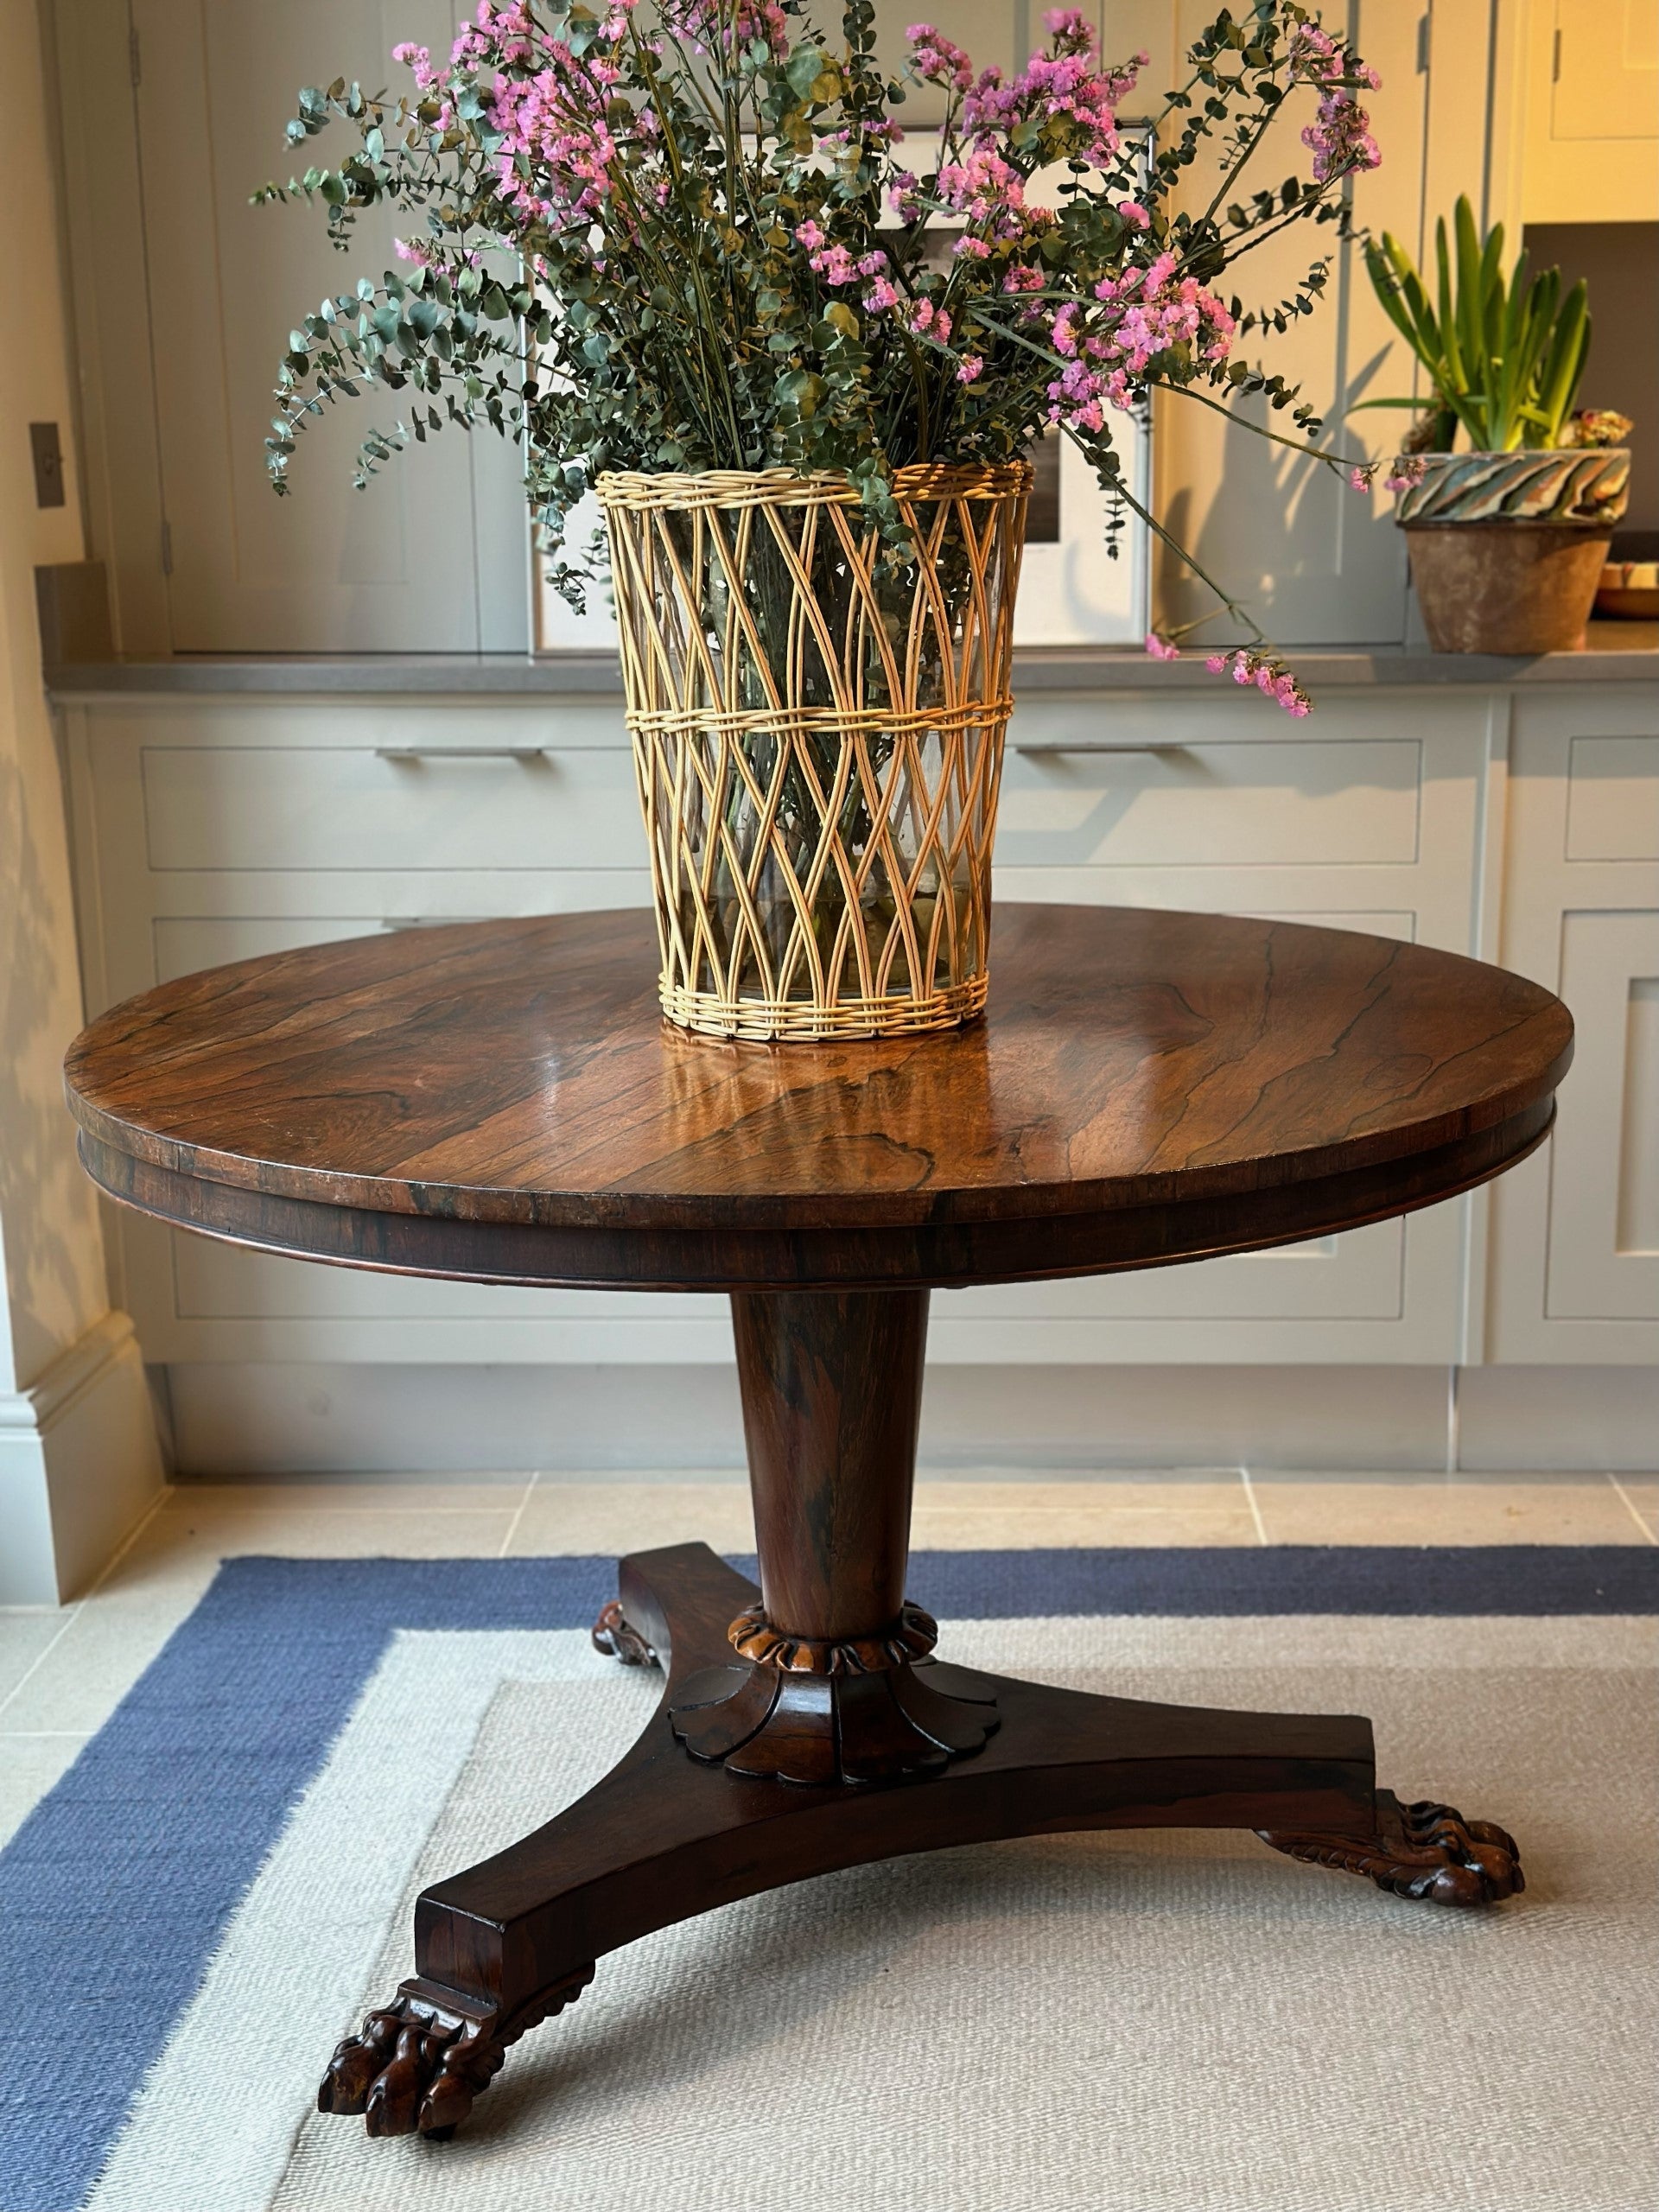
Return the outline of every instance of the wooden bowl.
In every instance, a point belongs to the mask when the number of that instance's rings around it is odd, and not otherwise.
[[[1630,563],[1607,563],[1602,569],[1595,602],[1596,611],[1604,616],[1630,619],[1659,619],[1659,562]]]

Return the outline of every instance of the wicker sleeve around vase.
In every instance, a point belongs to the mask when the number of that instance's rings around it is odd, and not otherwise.
[[[601,476],[597,487],[608,526],[629,725],[652,861],[664,1013],[681,1026],[727,1037],[807,1039],[949,1027],[978,1014],[986,1001],[991,852],[1010,693],[1012,623],[1031,471],[1024,463],[903,467],[893,478],[912,553],[895,552],[844,477],[778,471]]]

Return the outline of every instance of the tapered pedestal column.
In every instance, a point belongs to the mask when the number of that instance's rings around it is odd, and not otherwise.
[[[993,1700],[944,1692],[926,1664],[938,1633],[931,1618],[903,1598],[923,1377],[928,1292],[739,1294],[732,1302],[760,1568],[761,1601],[739,1614],[728,1629],[734,1664],[700,1672],[671,1706],[672,1729],[693,1757],[741,1774],[804,1783],[880,1781],[931,1771],[980,1749],[998,1723]]]

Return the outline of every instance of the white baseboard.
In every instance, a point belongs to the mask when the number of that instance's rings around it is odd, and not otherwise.
[[[1659,1463],[1659,1373],[1653,1370],[1504,1369],[1463,1370],[1456,1394],[1447,1369],[1427,1367],[1033,1367],[1008,1365],[931,1370],[924,1405],[920,1459],[923,1472],[1238,1465],[1361,1472],[1577,1469],[1646,1470]],[[181,1475],[206,1479],[299,1473],[673,1471],[741,1467],[744,1452],[734,1367],[431,1366],[229,1364],[176,1366],[168,1370],[176,1465]]]
[[[110,1312],[24,1391],[0,1394],[0,1604],[63,1603],[95,1576],[153,1502],[164,1480],[149,1389],[131,1322],[124,1313]]]

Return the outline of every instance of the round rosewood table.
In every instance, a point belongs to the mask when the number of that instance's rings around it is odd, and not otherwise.
[[[1542,1141],[1572,1047],[1566,1008],[1532,982],[1469,960],[1357,933],[1249,919],[1052,905],[997,908],[988,1016],[950,1033],[817,1045],[732,1045],[672,1030],[658,1015],[652,918],[634,912],[476,924],[308,948],[188,976],[113,1008],[77,1040],[66,1069],[86,1168],[109,1195],[177,1225],[255,1248],[357,1267],[484,1282],[730,1293],[758,1536],[759,1589],[698,1544],[631,1555],[594,1632],[601,1650],[665,1671],[662,1704],[632,1749],[589,1795],[505,1852],[427,1891],[416,1906],[416,1974],[334,2054],[319,2101],[383,2133],[452,2132],[518,2036],[578,1995],[600,1955],[664,1925],[810,1874],[936,1847],[1040,1832],[1160,1825],[1249,1827],[1275,1848],[1444,1904],[1489,1904],[1522,1887],[1517,1848],[1501,1828],[1377,1789],[1367,1720],[1172,1707],[1000,1679],[934,1660],[935,1623],[903,1594],[930,1288],[1164,1265],[1316,1236],[1433,1204],[1498,1174]]]

